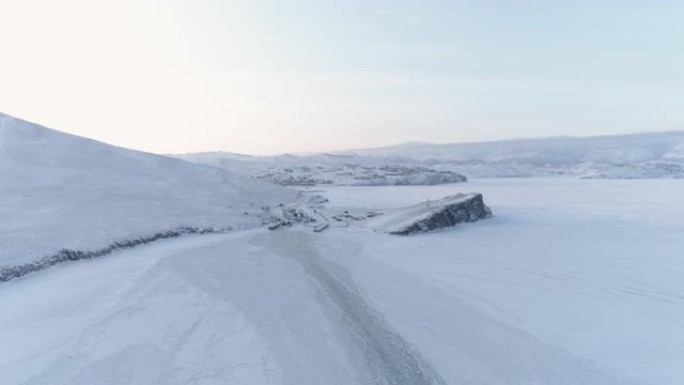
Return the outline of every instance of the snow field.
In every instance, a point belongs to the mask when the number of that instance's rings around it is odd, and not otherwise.
[[[684,378],[680,365],[684,356],[683,240],[682,205],[678,181],[512,180],[476,180],[469,185],[418,187],[331,187],[324,193],[331,200],[329,209],[401,207],[420,199],[482,190],[495,215],[492,219],[428,234],[400,237],[370,231],[360,222],[314,235],[306,228],[273,231],[259,230],[173,239],[89,261],[66,264],[0,286],[0,337],[9,343],[0,347],[0,364],[8,384],[85,384],[97,379],[99,384],[190,383],[374,384],[378,383],[445,384],[642,384],[679,385]]]

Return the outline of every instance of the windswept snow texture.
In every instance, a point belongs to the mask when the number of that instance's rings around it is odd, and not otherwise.
[[[56,131],[4,115],[0,116],[0,219],[0,268],[34,262],[45,256],[53,255],[64,249],[87,252],[104,249],[114,244],[178,229],[185,226],[201,229],[214,228],[242,228],[260,225],[260,206],[293,200],[295,193],[274,185],[235,175],[223,170],[156,155],[123,149]]]
[[[412,203],[473,190],[482,191],[497,216],[456,230],[402,237],[369,231],[361,221],[315,234],[305,226],[273,231],[262,229],[215,235],[191,236],[133,249],[95,260],[66,264],[0,286],[0,366],[3,385],[241,384],[344,385],[352,384],[601,385],[681,385],[684,381],[684,280],[684,239],[683,181],[607,181],[560,179],[499,179],[444,186],[360,187],[329,187],[322,193],[330,199],[328,210],[404,207]]]
[[[684,131],[669,132],[581,138],[566,137],[510,140],[478,143],[446,144],[411,143],[388,147],[348,151],[332,154],[320,154],[296,156],[255,157],[225,153],[210,153],[179,155],[179,157],[195,162],[209,164],[247,175],[266,175],[268,179],[300,178],[286,182],[292,184],[335,184],[339,185],[362,184],[371,185],[416,184],[436,184],[456,182],[441,180],[436,177],[445,172],[473,177],[519,177],[564,176],[584,178],[623,179],[684,178]],[[355,178],[362,175],[355,171],[364,167],[374,171],[386,167],[404,167],[415,170],[423,169],[422,178],[405,183],[357,183]],[[286,173],[285,168],[292,170]]]
[[[411,203],[471,190],[482,192],[495,217],[457,229],[409,237],[385,236],[366,241],[366,231],[360,231],[351,237],[364,243],[359,252],[345,254],[345,244],[349,244],[349,235],[333,231],[324,234],[331,247],[338,247],[339,258],[368,294],[369,303],[383,309],[391,324],[431,362],[448,383],[503,384],[608,384],[677,385],[684,383],[684,258],[684,180],[595,180],[518,178],[474,180],[465,185],[392,187],[327,187],[321,193],[330,199],[330,204],[348,208],[401,208]],[[589,367],[613,377],[602,382],[591,377]],[[539,343],[568,359],[554,362],[559,356],[545,353]],[[556,367],[567,379],[561,380],[546,371]],[[464,372],[469,374],[468,380],[457,381]]]
[[[380,313],[369,306],[348,277],[321,256],[312,234],[299,231],[284,232],[247,231],[229,235],[188,238],[139,249],[110,258],[55,269],[31,279],[15,282],[0,289],[0,338],[0,366],[3,370],[3,384],[62,384],[66,385],[179,384],[388,384],[438,385],[446,383],[411,345],[389,326]]]

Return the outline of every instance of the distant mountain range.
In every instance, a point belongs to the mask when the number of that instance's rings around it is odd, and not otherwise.
[[[308,155],[252,156],[221,152],[173,155],[182,159],[223,168],[237,173],[255,176],[267,174],[281,177],[290,170],[320,170],[317,174],[308,175],[315,179],[325,179],[342,184],[355,184],[356,171],[361,167],[364,173],[372,173],[384,167],[399,166],[410,168],[421,168],[430,172],[449,172],[463,174],[470,177],[509,177],[564,176],[587,178],[684,178],[684,131],[577,138],[573,137],[557,137],[534,139],[520,139],[474,143],[436,144],[413,142],[393,146]]]
[[[588,162],[601,162],[615,164],[622,164],[661,159],[684,159],[684,131],[673,131],[641,134],[587,137],[582,138],[568,137],[557,137],[533,139],[520,139],[474,143],[437,144],[414,143],[378,148],[365,149],[345,152],[366,156],[406,159],[437,162],[450,161],[463,162],[476,161],[487,162],[516,161],[524,163],[566,165]]]

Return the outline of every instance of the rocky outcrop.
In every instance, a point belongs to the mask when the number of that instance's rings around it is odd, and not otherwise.
[[[98,258],[109,255],[116,251],[133,248],[155,242],[164,239],[177,238],[185,235],[219,233],[227,232],[233,229],[229,227],[223,229],[207,228],[179,227],[178,229],[161,232],[152,235],[129,240],[123,240],[97,250],[86,251],[63,249],[53,255],[49,255],[33,262],[14,266],[0,267],[0,283],[9,281],[36,272],[46,269],[55,265],[67,262]]]
[[[492,216],[491,210],[485,204],[481,193],[469,193],[446,197],[436,201],[430,201],[388,214],[376,221],[375,229],[397,235],[408,235],[414,233],[426,232],[438,229],[452,227],[458,224],[478,221]]]
[[[440,171],[418,166],[364,166],[357,164],[337,164],[333,165],[319,165],[315,167],[306,167],[270,168],[252,175],[252,177],[285,186],[346,185],[366,186],[409,185],[434,185],[466,182],[467,178],[463,175],[450,171]]]

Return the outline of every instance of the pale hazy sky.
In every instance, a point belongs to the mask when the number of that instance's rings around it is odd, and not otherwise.
[[[607,134],[684,128],[684,1],[574,0],[405,1],[401,0],[235,0],[0,0],[0,111],[62,130],[123,146],[155,152],[183,152],[217,150],[260,154],[377,146],[408,141],[453,142],[536,136]]]

